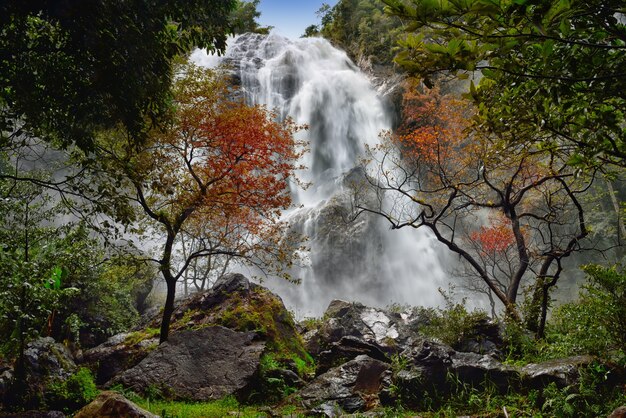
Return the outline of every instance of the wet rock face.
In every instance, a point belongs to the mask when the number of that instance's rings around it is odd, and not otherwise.
[[[163,388],[165,395],[178,399],[187,399],[197,401],[204,401],[220,399],[228,395],[233,395],[243,398],[248,394],[254,382],[265,346],[264,342],[257,340],[257,334],[253,332],[241,333],[217,326],[194,330],[188,330],[172,335],[168,341],[162,344],[136,366],[118,375],[110,384],[120,384],[144,394],[151,387]]]
[[[73,355],[64,345],[55,342],[54,338],[48,337],[37,339],[28,344],[25,353],[25,359],[27,372],[31,377],[43,380],[64,380],[77,370]]]
[[[354,359],[319,376],[303,389],[296,394],[306,408],[312,408],[326,403],[325,410],[332,410],[336,405],[343,411],[351,413],[368,409],[379,404],[378,395],[390,369],[390,365],[365,355],[360,355]]]
[[[588,366],[594,362],[594,357],[590,356],[577,356],[567,358],[547,361],[540,363],[526,365],[521,370],[522,376],[527,385],[532,388],[542,388],[553,382],[560,388],[575,384],[580,376],[580,369]]]
[[[326,319],[316,332],[308,334],[307,347],[313,354],[332,349],[345,337],[357,338],[368,344],[373,346],[388,356],[402,351],[414,341],[422,339],[417,332],[417,326],[409,316],[391,312],[378,308],[371,308],[361,304],[336,300],[331,302],[324,315]],[[371,356],[379,359],[377,355]]]
[[[484,386],[487,381],[489,385],[495,386],[499,393],[505,394],[510,387],[519,387],[520,377],[519,371],[516,368],[502,364],[496,359],[489,355],[482,355],[470,352],[466,353],[462,352],[456,352],[451,356],[452,360],[451,369],[458,378],[461,381],[477,388]]]
[[[94,372],[96,384],[102,385],[118,374],[127,369],[134,366],[147,356],[150,349],[158,344],[158,338],[150,338],[140,341],[135,344],[129,342],[132,338],[132,333],[122,333],[112,337],[104,343],[94,348],[84,352],[81,361],[91,368]]]
[[[118,393],[109,391],[104,391],[94,401],[84,407],[75,414],[73,418],[111,418],[115,417],[134,418],[157,418],[159,417],[141,408]]]

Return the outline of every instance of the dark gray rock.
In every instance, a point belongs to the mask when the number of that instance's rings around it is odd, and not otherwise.
[[[385,385],[380,397],[383,404],[392,406],[400,400],[405,406],[414,407],[421,407],[423,398],[431,398],[450,391],[450,382],[448,377],[452,364],[452,356],[455,352],[450,347],[433,341],[423,339],[414,343],[398,355],[394,368],[395,372],[391,379],[392,384]],[[394,388],[393,392],[390,387]]]
[[[230,395],[245,397],[254,385],[265,343],[257,340],[257,334],[253,332],[238,332],[222,327],[217,326],[194,330],[182,331],[172,335],[169,340],[153,351],[136,366],[120,374],[107,385],[119,383],[141,393],[152,387],[160,388],[166,395],[174,398],[201,401],[215,400]]]
[[[67,347],[57,342],[51,337],[39,338],[29,343],[25,351],[25,365],[27,373],[31,378],[41,380],[65,380],[76,371],[76,365],[72,354]]]
[[[337,404],[337,402],[332,401],[330,402],[325,402],[310,410],[307,414],[307,416],[319,417],[332,418],[346,415],[344,410]]]
[[[335,404],[343,410],[350,413],[369,409],[379,404],[378,394],[386,372],[390,369],[390,364],[362,355],[317,377],[308,385],[297,393],[297,397],[305,408],[312,408],[325,403],[331,405]]]
[[[318,355],[316,374],[322,374],[330,369],[355,358],[360,355],[367,355],[372,358],[385,362],[390,363],[390,359],[381,349],[378,345],[365,341],[360,338],[352,336],[344,336],[337,342],[332,343],[329,349],[322,352]]]
[[[73,418],[151,418],[157,418],[159,417],[141,408],[118,393],[110,391],[104,391],[93,401],[84,407],[75,414]]]
[[[432,341],[421,339],[399,355],[408,361],[409,366],[407,370],[412,375],[418,376],[423,388],[427,390],[433,389],[439,391],[446,390],[448,383],[446,379],[448,372],[452,365],[452,356],[455,352],[449,346]]]
[[[150,351],[158,344],[158,338],[149,338],[132,344],[128,342],[132,337],[131,333],[121,333],[110,338],[104,343],[83,353],[81,360],[87,366],[94,371],[96,383],[101,386],[123,371],[133,367],[146,357]]]
[[[12,367],[5,363],[0,363],[0,400],[4,400],[5,396],[9,389],[11,383],[13,379],[14,372]]]
[[[417,325],[409,312],[405,313],[392,312],[378,308],[371,308],[359,303],[352,303],[334,299],[330,304],[324,315],[325,320],[315,334],[311,335],[307,344],[310,349],[318,347],[318,352],[311,350],[314,354],[331,349],[332,345],[338,342],[344,337],[353,337],[363,341],[375,347],[387,356],[401,352],[409,346],[413,341],[422,340],[417,331]]]
[[[479,354],[488,354],[499,359],[502,357],[502,350],[504,346],[504,341],[501,326],[496,322],[488,318],[484,318],[476,322],[473,329],[469,330],[467,338],[462,339],[459,343],[453,347],[456,351],[467,352],[471,352]]]
[[[532,388],[542,388],[553,382],[560,388],[562,388],[576,383],[580,375],[579,370],[589,365],[595,361],[594,357],[584,355],[532,364],[528,364],[521,369],[522,376],[525,386]]]
[[[461,382],[468,384],[475,388],[484,387],[487,385],[494,386],[499,392],[503,394],[507,392],[510,387],[519,387],[520,375],[518,370],[513,367],[504,365],[491,356],[472,353],[455,352],[451,357],[452,361],[451,370]]]

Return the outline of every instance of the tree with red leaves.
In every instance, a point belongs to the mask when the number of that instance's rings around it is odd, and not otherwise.
[[[444,95],[436,88],[431,90],[415,85],[409,85],[404,101],[405,123],[395,134],[385,134],[381,145],[370,150],[369,162],[370,183],[379,195],[378,199],[361,199],[362,193],[355,191],[356,213],[371,212],[384,216],[394,229],[408,227],[429,229],[439,241],[463,260],[465,275],[471,282],[477,277],[488,294],[502,303],[508,316],[519,322],[523,321],[541,336],[549,300],[548,293],[558,280],[563,269],[562,260],[583,248],[581,243],[588,233],[580,196],[589,186],[594,176],[582,176],[567,164],[567,156],[550,149],[537,148],[531,141],[506,141],[471,125],[471,108],[460,99]],[[516,302],[524,281],[535,290],[535,303],[542,308],[523,319]]]
[[[222,256],[245,260],[266,270],[290,265],[293,255],[289,250],[290,240],[284,238],[281,211],[291,206],[289,182],[298,166],[297,162],[302,152],[302,144],[293,137],[302,128],[289,119],[279,122],[277,115],[261,106],[247,106],[225,81],[226,75],[189,65],[183,68],[174,85],[175,113],[170,123],[151,133],[146,144],[138,148],[129,143],[127,147],[105,147],[100,150],[109,171],[113,170],[127,187],[126,200],[132,203],[131,209],[146,223],[149,232],[163,237],[160,255],[156,260],[167,285],[167,293],[160,333],[160,342],[167,341],[177,284],[191,264],[200,258]],[[187,249],[180,258],[182,242],[193,237],[194,247]]]

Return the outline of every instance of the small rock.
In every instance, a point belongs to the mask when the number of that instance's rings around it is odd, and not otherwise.
[[[94,401],[84,407],[75,414],[74,418],[157,418],[159,417],[141,408],[118,393],[110,391],[104,391]]]
[[[619,407],[610,414],[608,418],[626,418],[626,406],[623,406]]]
[[[378,405],[378,396],[385,372],[390,369],[390,365],[386,363],[369,357],[365,355],[360,355],[354,359],[319,376],[297,394],[303,405],[308,408],[328,402],[332,402],[339,406],[342,410],[350,413],[369,409]]]

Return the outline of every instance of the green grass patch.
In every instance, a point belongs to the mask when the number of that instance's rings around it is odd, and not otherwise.
[[[195,403],[158,400],[151,400],[137,399],[136,403],[143,408],[164,418],[220,418],[229,416],[247,418],[267,417],[268,414],[259,410],[259,407],[249,406],[244,406],[238,403],[233,397],[228,397],[221,400],[211,402]]]

